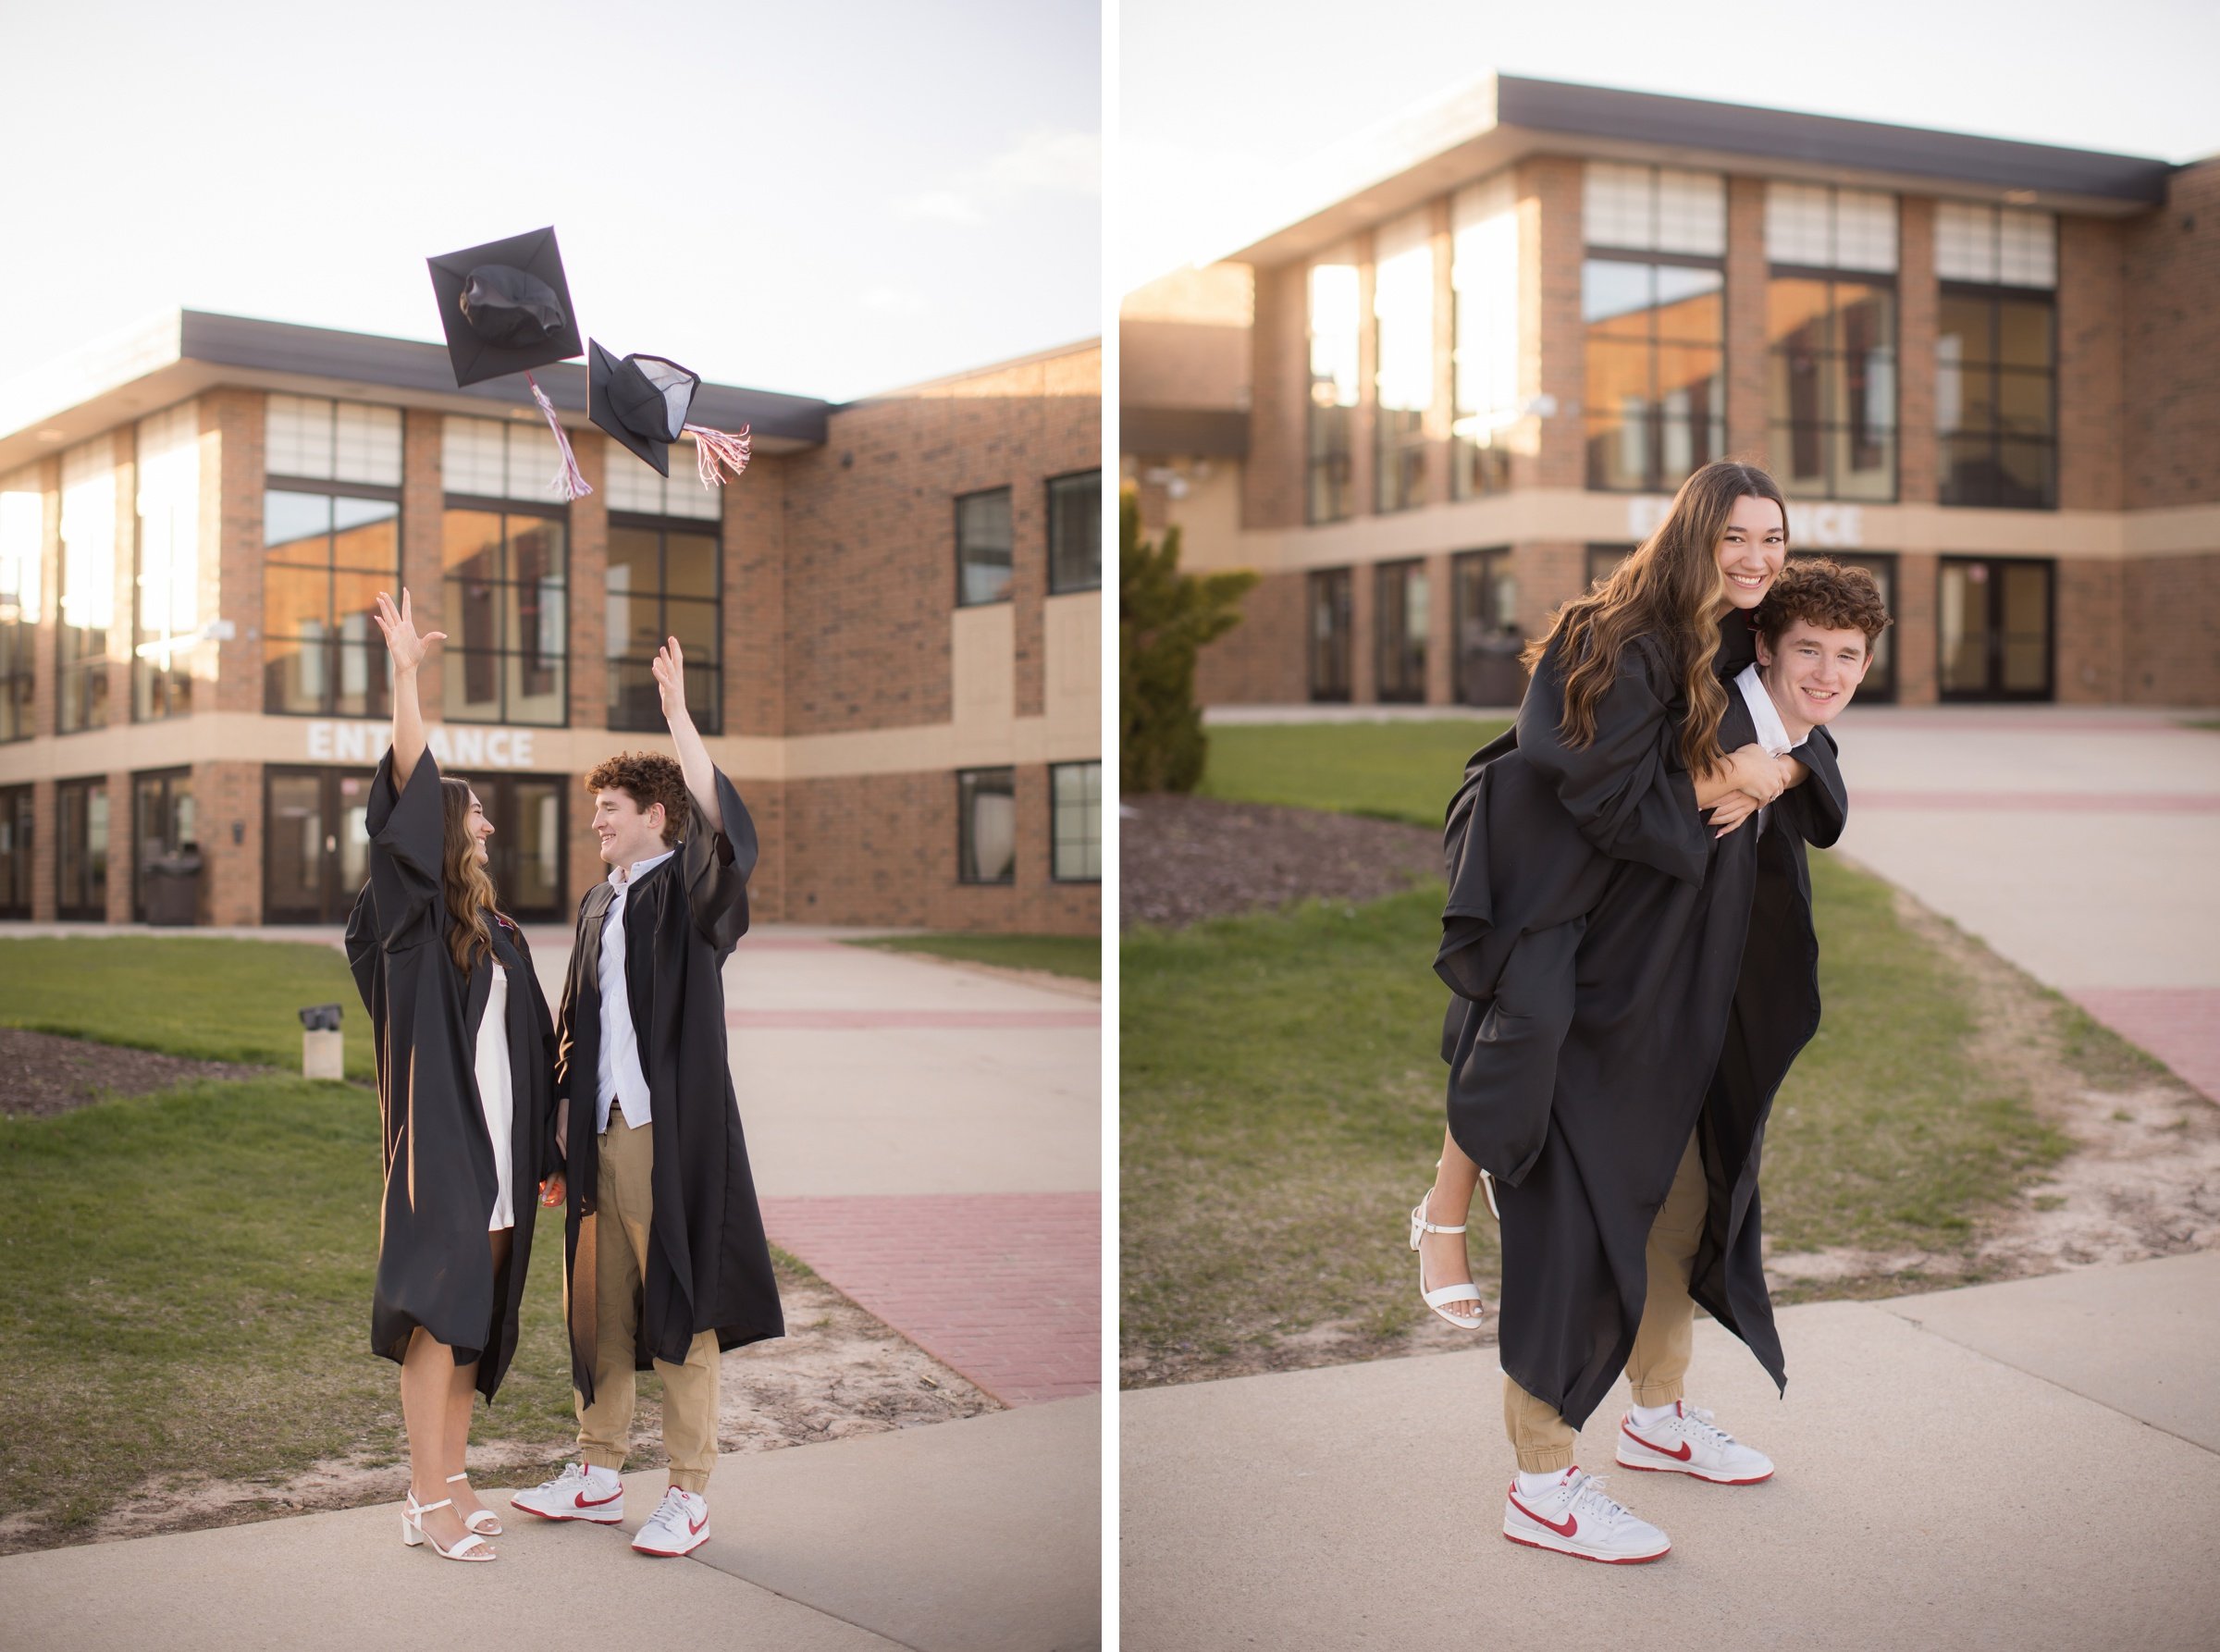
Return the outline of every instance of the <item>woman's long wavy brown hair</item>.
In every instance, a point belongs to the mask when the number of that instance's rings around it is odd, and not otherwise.
[[[490,959],[493,954],[491,918],[496,911],[496,890],[485,869],[477,864],[468,819],[475,791],[464,780],[444,775],[440,778],[443,820],[442,881],[449,918],[448,945],[458,969],[466,975],[479,959]]]
[[[1718,461],[1698,469],[1680,488],[1663,523],[1599,586],[1559,609],[1547,634],[1529,643],[1523,660],[1530,673],[1554,641],[1564,677],[1562,734],[1574,749],[1589,745],[1596,736],[1596,706],[1616,678],[1622,651],[1639,635],[1655,637],[1682,682],[1688,710],[1679,735],[1683,758],[1690,772],[1702,772],[1722,759],[1717,734],[1726,706],[1725,693],[1711,670],[1720,645],[1719,618],[1726,590],[1716,554],[1737,500],[1755,495],[1781,506],[1785,536],[1786,504],[1774,480],[1760,468],[1733,461]]]

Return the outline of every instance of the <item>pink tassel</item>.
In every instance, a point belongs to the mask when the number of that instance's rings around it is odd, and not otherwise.
[[[737,480],[746,467],[750,455],[749,428],[746,426],[736,435],[688,424],[682,428],[696,438],[697,466],[704,487],[722,486],[727,480]],[[721,474],[720,466],[730,472],[729,479]]]
[[[531,373],[524,374],[532,393],[543,413],[559,448],[561,463],[551,484],[552,490],[571,500],[581,499],[593,491],[583,476],[568,438],[549,398],[543,392]]]

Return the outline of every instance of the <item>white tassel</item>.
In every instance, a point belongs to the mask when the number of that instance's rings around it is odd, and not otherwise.
[[[531,373],[524,374],[532,393],[543,413],[559,448],[561,464],[551,482],[551,491],[570,500],[581,499],[593,491],[583,476],[568,438],[549,400],[541,389]]]
[[[704,487],[722,486],[727,480],[736,480],[745,471],[750,456],[750,428],[746,426],[737,435],[688,424],[682,428],[696,438],[697,467]],[[730,472],[729,478],[721,474],[721,467]]]

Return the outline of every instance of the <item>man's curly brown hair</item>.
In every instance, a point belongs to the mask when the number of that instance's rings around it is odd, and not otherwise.
[[[678,843],[691,816],[691,804],[682,768],[672,758],[653,752],[623,752],[598,764],[585,777],[585,788],[590,795],[612,787],[627,794],[643,812],[654,804],[662,804],[666,816],[661,837],[667,847]]]
[[[1856,629],[1865,635],[1869,651],[1892,622],[1877,581],[1868,571],[1824,558],[1801,558],[1789,561],[1769,589],[1753,617],[1753,628],[1772,645],[1798,620],[1825,630]]]

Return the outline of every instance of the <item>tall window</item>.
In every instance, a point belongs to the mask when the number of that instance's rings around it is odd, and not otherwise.
[[[1429,213],[1422,209],[1384,225],[1376,234],[1374,315],[1376,365],[1375,509],[1383,512],[1404,509],[1424,501],[1428,445],[1424,425],[1434,396],[1434,265]]]
[[[698,730],[714,734],[722,728],[722,592],[720,543],[715,532],[697,524],[610,514],[605,584],[605,647],[608,662],[608,726],[613,730],[659,731],[664,724],[651,663],[667,637],[676,635],[684,653],[686,704]]]
[[[2050,214],[1945,202],[1936,211],[1937,271],[1942,279],[1937,345],[1936,425],[1941,443],[1941,499],[1945,504],[2051,509],[2056,502],[2055,306],[2055,221]]]
[[[566,721],[567,533],[560,511],[457,509],[450,499],[443,523],[445,586],[441,621],[450,638],[444,647],[444,716],[450,721],[561,725]]]
[[[1768,187],[1766,229],[1770,273],[1768,287],[1768,390],[1772,466],[1788,494],[1798,498],[1889,499],[1895,496],[1896,385],[1896,203],[1892,194],[1776,182]]]
[[[65,452],[62,464],[61,555],[57,609],[57,730],[63,734],[104,727],[109,721],[109,644],[115,621],[116,491],[111,442],[105,437]]]
[[[1375,570],[1377,696],[1383,702],[1421,702],[1424,700],[1430,611],[1428,582],[1424,562],[1412,561],[1379,564]]]
[[[1310,394],[1307,419],[1307,520],[1313,524],[1341,520],[1352,513],[1353,434],[1358,394],[1360,305],[1358,268],[1351,258],[1313,264],[1307,273]]]
[[[376,718],[389,712],[389,661],[373,620],[376,592],[400,590],[401,425],[400,410],[273,394],[268,400],[265,450],[269,473],[264,504],[264,635],[265,709],[270,713]]]
[[[109,817],[107,788],[105,780],[65,781],[57,787],[56,844],[56,869],[57,915],[65,919],[102,920],[105,918]]]
[[[1584,221],[1588,253],[1583,272],[1583,317],[1585,329],[1587,482],[1593,489],[1664,492],[1724,451],[1723,306],[1724,184],[1719,175],[1592,161],[1585,169]]]
[[[1051,479],[1048,483],[1049,556],[1049,590],[1052,595],[1101,588],[1102,526],[1101,505],[1101,473],[1098,469]]]
[[[1523,693],[1524,676],[1519,663],[1521,638],[1516,626],[1517,591],[1507,549],[1462,552],[1452,559],[1452,599],[1455,645],[1455,692],[1461,704],[1490,706],[1517,705]]]
[[[1015,841],[1015,770],[1008,767],[958,771],[957,775],[959,882],[977,884],[1005,884],[1014,881]]]
[[[1014,545],[1011,489],[1001,487],[958,496],[955,500],[958,576],[957,606],[974,606],[1010,599]]]
[[[34,640],[40,618],[40,579],[43,558],[43,498],[34,471],[21,472],[0,484],[0,744],[30,738],[33,734]]]
[[[1509,487],[1509,437],[1519,417],[1519,247],[1514,192],[1510,174],[1504,173],[1460,190],[1452,200],[1453,413],[1451,453],[1451,492],[1456,499],[1474,498]]]
[[[1102,763],[1097,761],[1050,766],[1052,817],[1052,877],[1058,881],[1101,881],[1101,822]]]
[[[31,915],[34,788],[25,785],[0,789],[0,917],[24,918]]]
[[[191,711],[192,660],[199,639],[199,410],[196,402],[189,401],[139,422],[137,436],[137,564],[132,673],[134,720],[154,721]]]
[[[1347,702],[1351,698],[1352,570],[1345,568],[1314,571],[1307,577],[1308,651],[1310,697],[1316,702]]]
[[[165,857],[199,844],[191,771],[183,769],[134,775],[134,912],[139,921],[150,921],[154,866]]]

